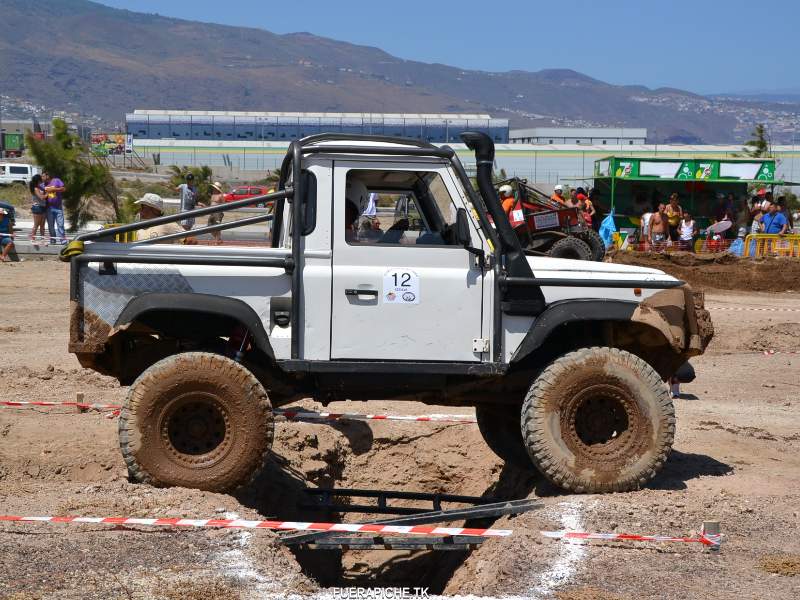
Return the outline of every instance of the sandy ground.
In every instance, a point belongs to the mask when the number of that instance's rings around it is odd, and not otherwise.
[[[331,596],[325,586],[425,586],[436,593],[484,596],[575,599],[664,598],[771,598],[776,600],[800,598],[800,417],[800,354],[763,355],[763,350],[800,350],[800,304],[797,293],[710,291],[705,296],[718,332],[707,354],[693,361],[699,376],[676,402],[678,429],[674,451],[662,473],[643,491],[599,496],[565,494],[537,478],[502,465],[483,443],[476,426],[354,422],[331,425],[277,423],[274,462],[254,484],[232,496],[177,489],[160,490],[128,482],[117,446],[115,421],[98,412],[80,414],[70,409],[0,409],[0,513],[32,515],[161,516],[320,519],[326,516],[296,508],[306,486],[396,489],[510,497],[539,497],[544,508],[519,517],[498,519],[493,526],[514,529],[513,537],[490,541],[472,553],[344,552],[307,551],[293,555],[269,531],[161,530],[90,525],[0,524],[0,598],[281,598],[289,594]],[[57,262],[27,262],[0,266],[0,400],[72,400],[81,391],[88,402],[120,402],[125,392],[114,381],[84,370],[67,351],[67,267]],[[709,555],[698,545],[611,543],[570,544],[541,538],[539,530],[566,529],[688,535],[706,520],[720,520],[725,539],[720,555]],[[381,411],[415,414],[455,412],[453,408],[381,403],[333,403],[332,410]]]

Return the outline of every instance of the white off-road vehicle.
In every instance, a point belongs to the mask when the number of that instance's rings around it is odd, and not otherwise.
[[[71,262],[71,350],[84,366],[115,377],[130,388],[119,422],[120,446],[132,477],[140,481],[221,491],[247,483],[269,458],[273,433],[273,408],[310,396],[318,401],[391,399],[476,408],[479,427],[489,447],[507,462],[538,471],[557,485],[580,493],[630,490],[645,484],[665,464],[675,433],[674,409],[665,383],[689,357],[702,353],[714,332],[701,298],[680,281],[655,269],[525,255],[503,211],[490,181],[495,147],[484,134],[463,134],[464,143],[476,153],[478,194],[453,149],[405,139],[325,134],[293,142],[282,164],[280,188],[276,193],[84,235],[61,254]],[[131,243],[115,243],[111,236],[146,227],[274,200],[274,212],[192,230],[192,236],[272,220],[270,243],[248,246],[162,244],[183,233]]]

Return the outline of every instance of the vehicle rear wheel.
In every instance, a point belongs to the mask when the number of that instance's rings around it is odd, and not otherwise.
[[[135,480],[157,486],[180,486],[218,492],[231,490],[250,481],[264,466],[272,443],[274,426],[272,409],[266,391],[253,374],[240,364],[224,356],[203,352],[189,352],[168,357],[156,363],[143,372],[131,387],[119,417],[119,438],[121,450],[131,476]]]
[[[517,405],[477,405],[476,410],[476,417],[479,429],[485,442],[494,453],[505,462],[520,469],[533,471],[535,468],[528,454],[522,434],[520,417],[521,407]]]
[[[589,246],[583,241],[575,237],[565,237],[555,243],[548,252],[549,257],[591,261],[592,259],[592,252]]]
[[[599,234],[594,229],[587,229],[579,234],[578,237],[588,245],[592,254],[592,260],[599,262],[602,262],[605,256],[606,252],[605,244]]]
[[[671,449],[675,428],[674,409],[666,386],[654,369],[640,358],[625,351],[604,347],[593,347],[569,353],[551,363],[532,384],[522,408],[523,433],[529,455],[536,466],[551,482],[567,490],[580,493],[618,492],[636,489],[648,482],[663,466]]]

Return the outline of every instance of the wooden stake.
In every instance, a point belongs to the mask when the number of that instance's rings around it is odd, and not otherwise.
[[[79,392],[77,393],[76,394],[76,403],[81,404],[85,404],[85,396],[83,392]],[[86,409],[82,407],[78,406],[77,409],[79,413],[83,413],[86,412]]]

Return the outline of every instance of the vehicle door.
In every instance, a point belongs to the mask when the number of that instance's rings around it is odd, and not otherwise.
[[[483,272],[471,254],[454,240],[456,213],[462,202],[446,166],[427,163],[385,166],[379,162],[336,161],[334,168],[334,191],[331,359],[479,362],[483,356],[474,350],[474,341],[482,337]],[[480,245],[480,236],[470,219],[470,235]]]

